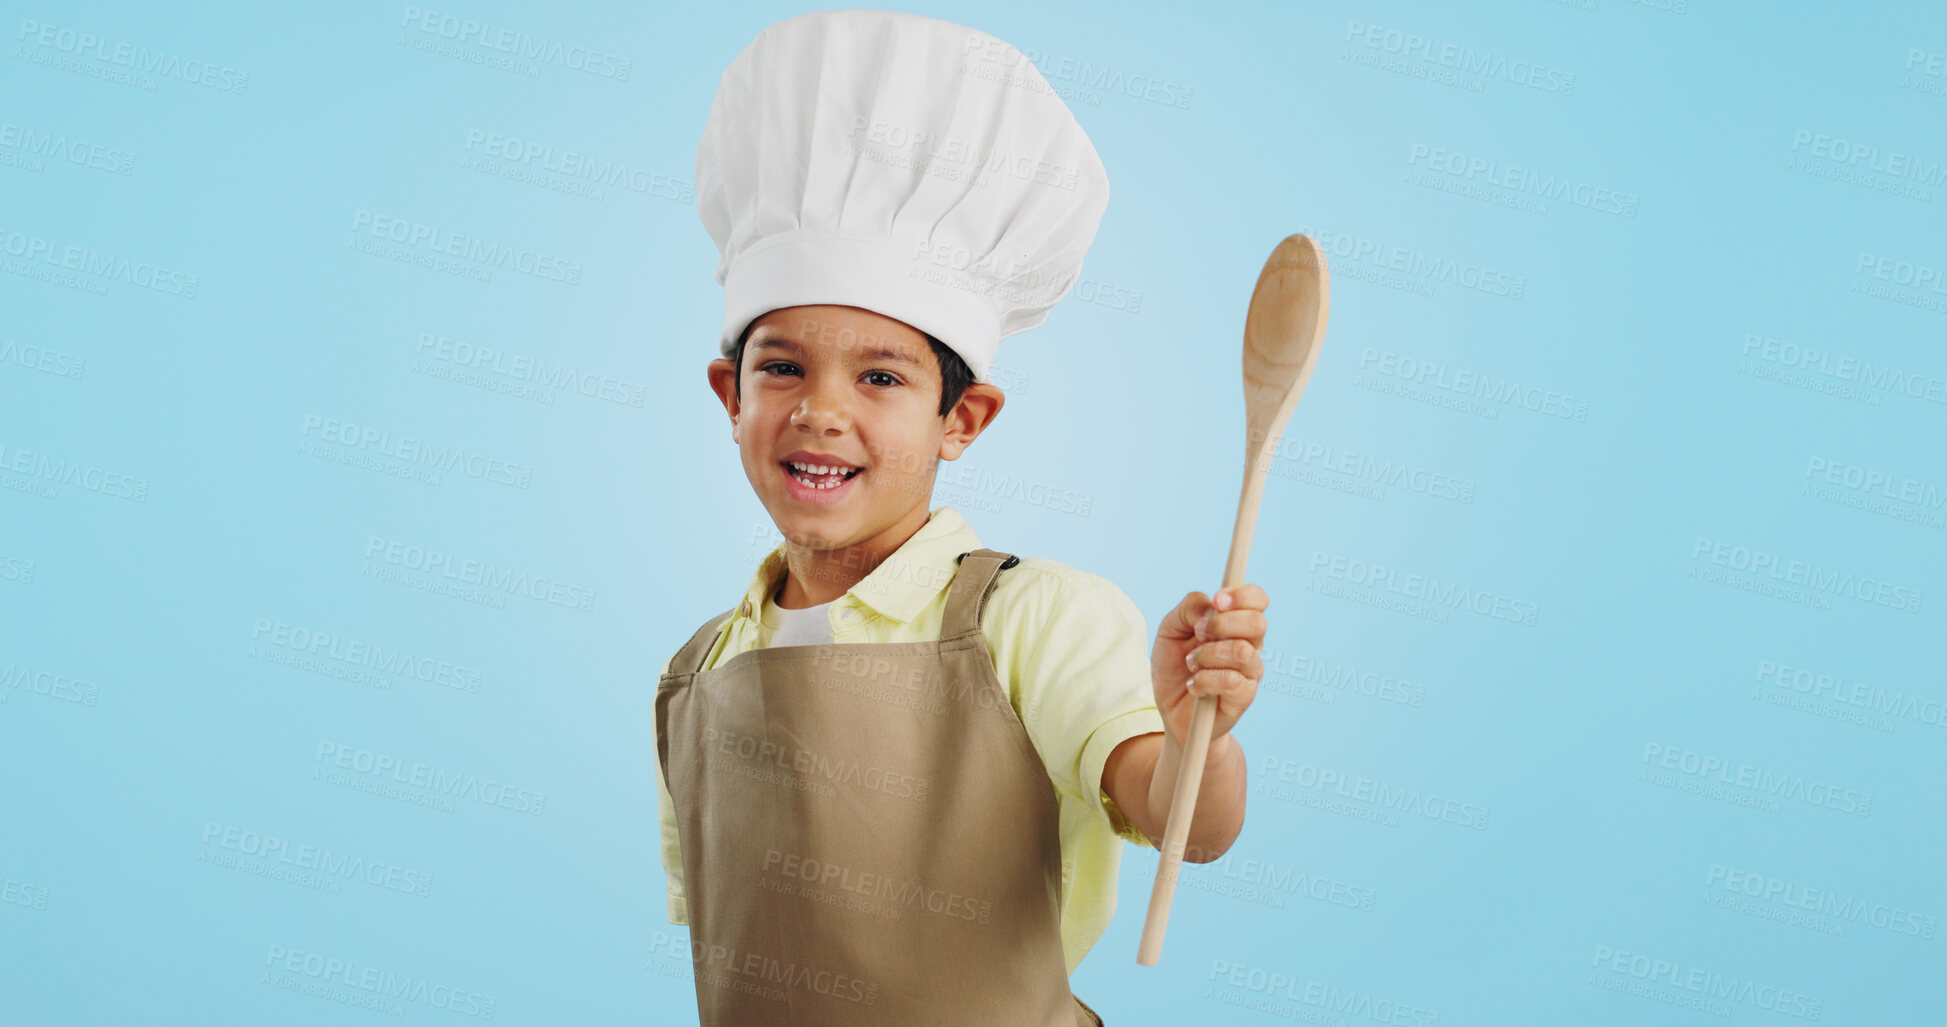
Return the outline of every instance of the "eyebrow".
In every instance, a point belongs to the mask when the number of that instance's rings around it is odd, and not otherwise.
[[[860,355],[865,359],[871,361],[889,361],[923,369],[925,365],[906,353],[884,346],[860,350]],[[796,342],[786,338],[772,336],[753,344],[753,350],[775,349],[795,353],[803,348]]]

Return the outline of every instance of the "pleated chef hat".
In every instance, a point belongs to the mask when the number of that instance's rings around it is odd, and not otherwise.
[[[695,160],[698,213],[722,254],[714,277],[726,290],[720,351],[728,358],[746,325],[772,309],[805,304],[850,305],[872,310],[930,334],[957,352],[985,383],[1001,339],[1037,326],[1073,286],[1108,201],[1107,175],[1086,133],[1036,68],[1017,49],[983,32],[953,23],[901,12],[853,9],[811,12],[771,24],[731,62],[721,79]]]

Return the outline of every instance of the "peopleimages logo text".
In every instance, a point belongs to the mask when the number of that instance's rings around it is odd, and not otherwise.
[[[1692,559],[1753,576],[1761,576],[1803,587],[1815,593],[1849,596],[1861,601],[1909,612],[1919,612],[1924,595],[1924,590],[1891,584],[1878,579],[1825,568],[1800,560],[1783,558],[1776,554],[1699,537],[1693,545]]]
[[[1649,740],[1644,747],[1640,763],[1681,773],[1696,780],[1731,786],[1776,798],[1788,799],[1861,817],[1871,816],[1873,795],[1830,783],[1697,751]]]
[[[449,797],[471,799],[480,803],[538,816],[545,812],[546,792],[517,787],[491,778],[487,779],[353,746],[324,741],[319,743],[313,762],[325,767],[332,767],[429,790]]]
[[[1385,566],[1314,550],[1309,570],[1312,575],[1323,575],[1355,585],[1395,594],[1441,607],[1467,611],[1519,624],[1534,625],[1538,618],[1538,604],[1517,599],[1487,590],[1480,590],[1416,573],[1401,573]]]
[[[366,554],[367,559],[377,558],[390,565],[481,586],[489,590],[522,595],[554,604],[586,611],[592,610],[596,597],[595,590],[513,570],[469,558],[457,558],[445,552],[372,536],[367,545]]]

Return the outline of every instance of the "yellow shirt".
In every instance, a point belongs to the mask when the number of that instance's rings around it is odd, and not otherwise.
[[[1107,754],[1128,737],[1165,730],[1151,686],[1148,631],[1140,609],[1111,581],[1051,560],[1026,557],[1000,574],[982,617],[982,628],[997,674],[1046,769],[1057,795],[1063,872],[1061,934],[1069,974],[1106,929],[1115,909],[1121,838],[1146,847],[1150,841],[1124,817],[1100,787]],[[851,590],[831,603],[828,614],[835,643],[893,643],[938,640],[957,555],[983,547],[973,530],[952,506],[933,509],[926,524]],[[786,570],[782,543],[762,561],[703,669],[770,642],[759,612]],[[671,799],[658,762],[662,848],[671,923],[687,924],[680,843]]]

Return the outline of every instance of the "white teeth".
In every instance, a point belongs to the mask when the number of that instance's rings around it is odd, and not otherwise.
[[[856,469],[855,468],[806,464],[795,461],[787,461],[788,465],[795,471],[811,475],[843,475]],[[850,479],[843,477],[828,483],[808,482],[802,477],[798,477],[801,484],[814,489],[823,490],[837,488]]]
[[[815,465],[792,461],[788,461],[791,467],[804,472],[814,474],[834,474],[843,473],[853,469],[848,467],[819,465]]]

